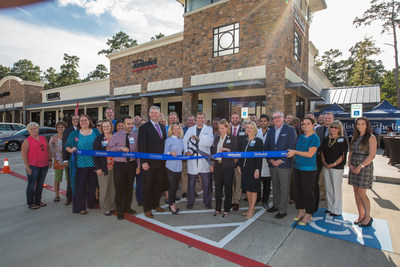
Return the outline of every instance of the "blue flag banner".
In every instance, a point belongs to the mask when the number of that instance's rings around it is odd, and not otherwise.
[[[171,155],[167,154],[159,154],[136,152],[121,152],[107,151],[85,150],[78,150],[75,152],[79,155],[83,155],[105,157],[126,157],[143,159],[164,160],[190,160],[208,158],[204,156],[189,156],[179,155],[175,157]],[[212,155],[212,157],[217,158],[268,158],[286,157],[287,151],[260,151],[258,152],[222,152]]]

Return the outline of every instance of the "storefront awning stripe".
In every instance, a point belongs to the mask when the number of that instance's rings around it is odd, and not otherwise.
[[[56,101],[43,103],[32,105],[26,106],[26,109],[40,108],[44,108],[48,107],[64,105],[72,104],[76,104],[78,100],[80,104],[86,104],[92,102],[97,102],[103,100],[105,101],[107,97],[110,97],[107,95],[103,95],[105,96],[92,97],[79,99],[75,99],[60,101]]]
[[[139,97],[153,97],[158,96],[175,95],[181,95],[182,93],[182,91],[180,90],[174,89],[172,90],[164,90],[151,92],[140,94],[139,93]]]
[[[125,95],[123,96],[114,96],[106,98],[106,100],[112,101],[116,100],[120,100],[135,99],[139,99],[141,98],[137,95]]]
[[[247,89],[264,87],[265,89],[266,85],[265,80],[262,80],[258,79],[256,80],[236,81],[223,83],[211,84],[196,86],[189,87],[183,88],[184,93],[185,92],[200,91],[206,91],[218,89],[218,90]]]

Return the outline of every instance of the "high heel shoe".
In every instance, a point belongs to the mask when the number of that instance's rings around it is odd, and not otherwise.
[[[216,211],[214,214],[214,216],[218,216],[220,212]]]
[[[373,220],[372,216],[370,220],[367,224],[364,224],[360,223],[359,226],[362,227],[368,227],[372,225]]]
[[[228,212],[224,212],[222,216],[222,217],[226,217],[230,214]]]
[[[358,225],[362,223],[360,222],[362,222],[364,218],[363,218],[359,221],[357,221],[357,220],[353,222],[355,224],[353,225]]]
[[[172,212],[171,206],[169,206],[169,210],[172,214],[177,215],[179,211],[179,208],[176,208],[175,213],[173,210]]]

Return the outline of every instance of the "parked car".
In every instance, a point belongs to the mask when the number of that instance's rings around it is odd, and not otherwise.
[[[18,132],[17,132],[11,136],[7,137],[0,138],[0,149],[2,150],[6,149],[11,152],[14,152],[19,150],[24,140],[30,135],[27,129],[24,129]],[[52,127],[39,127],[39,135],[44,136],[49,140],[53,135],[57,134],[57,132],[56,128]]]
[[[6,123],[2,122],[4,123],[0,123],[0,137],[5,137],[10,136],[19,131],[26,128],[26,126],[22,124],[18,123]]]

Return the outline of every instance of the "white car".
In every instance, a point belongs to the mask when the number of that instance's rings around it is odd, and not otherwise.
[[[16,123],[0,123],[0,137],[6,137],[10,136],[19,131],[26,128],[26,126],[22,124]]]

